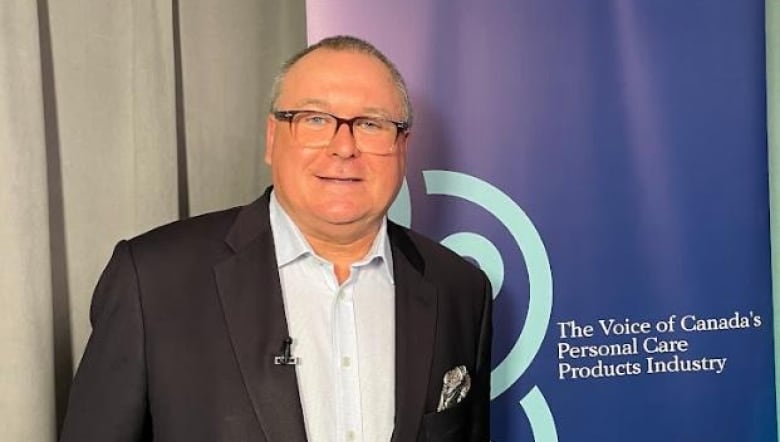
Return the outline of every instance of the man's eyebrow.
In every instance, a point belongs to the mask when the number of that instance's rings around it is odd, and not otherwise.
[[[297,102],[296,101],[295,108],[302,108],[308,106],[312,106],[320,108],[327,110],[331,106],[325,101],[320,99],[312,98],[307,98]]]
[[[374,115],[389,119],[393,119],[390,112],[383,108],[370,107],[362,108],[362,113],[365,115]]]
[[[305,98],[295,103],[293,107],[295,109],[303,109],[310,106],[323,111],[330,112],[331,110],[330,104],[325,100],[314,98]],[[391,112],[384,108],[376,107],[365,107],[361,109],[360,115],[365,116],[378,116],[392,120],[394,119]]]

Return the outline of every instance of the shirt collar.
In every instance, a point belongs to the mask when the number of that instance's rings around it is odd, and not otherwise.
[[[281,268],[304,256],[313,256],[326,261],[316,254],[297,226],[279,203],[273,190],[270,195],[269,212],[270,221],[275,247],[275,251],[278,268]],[[376,260],[383,269],[383,272],[391,283],[394,283],[392,263],[392,252],[387,232],[387,218],[384,217],[378,233],[365,257],[352,265],[356,267],[365,266]]]

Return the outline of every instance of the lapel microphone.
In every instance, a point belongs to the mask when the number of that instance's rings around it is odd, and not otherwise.
[[[288,337],[283,340],[282,345],[282,354],[274,357],[274,365],[297,365],[299,362],[299,358],[292,356],[291,348],[293,340],[291,337]]]

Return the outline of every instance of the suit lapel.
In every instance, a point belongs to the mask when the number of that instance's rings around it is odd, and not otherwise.
[[[236,254],[215,267],[216,280],[227,326],[242,375],[256,414],[268,441],[306,442],[306,434],[294,367],[273,365],[273,356],[280,353],[283,340],[289,335],[268,215],[269,190],[257,201],[241,210],[226,240]],[[388,231],[392,247],[396,292],[396,363],[395,426],[392,441],[400,442],[416,440],[424,412],[434,345],[437,315],[437,295],[435,287],[424,278],[424,262],[406,232],[396,225],[388,222]]]
[[[393,247],[393,261],[396,289],[396,382],[395,427],[392,440],[397,442],[412,441],[417,439],[422,416],[425,411],[425,403],[434,345],[437,315],[437,295],[435,287],[423,278],[424,262],[404,230],[389,223],[390,240]]]
[[[240,369],[254,409],[268,441],[306,441],[305,429],[294,366],[274,366],[273,357],[281,352],[283,340],[288,336],[288,332],[268,215],[268,191],[264,197],[241,211],[226,241],[235,252],[233,256],[215,267],[216,279],[227,326]]]

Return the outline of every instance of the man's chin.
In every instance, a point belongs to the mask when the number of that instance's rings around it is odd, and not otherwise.
[[[336,232],[343,232],[352,229],[361,230],[381,223],[381,217],[372,216],[364,212],[360,213],[352,212],[331,212],[323,214],[318,218],[325,224],[325,228],[332,228]]]
[[[355,225],[360,225],[366,223],[366,217],[353,214],[328,214],[320,218],[325,222],[330,225],[337,227],[347,227]]]

